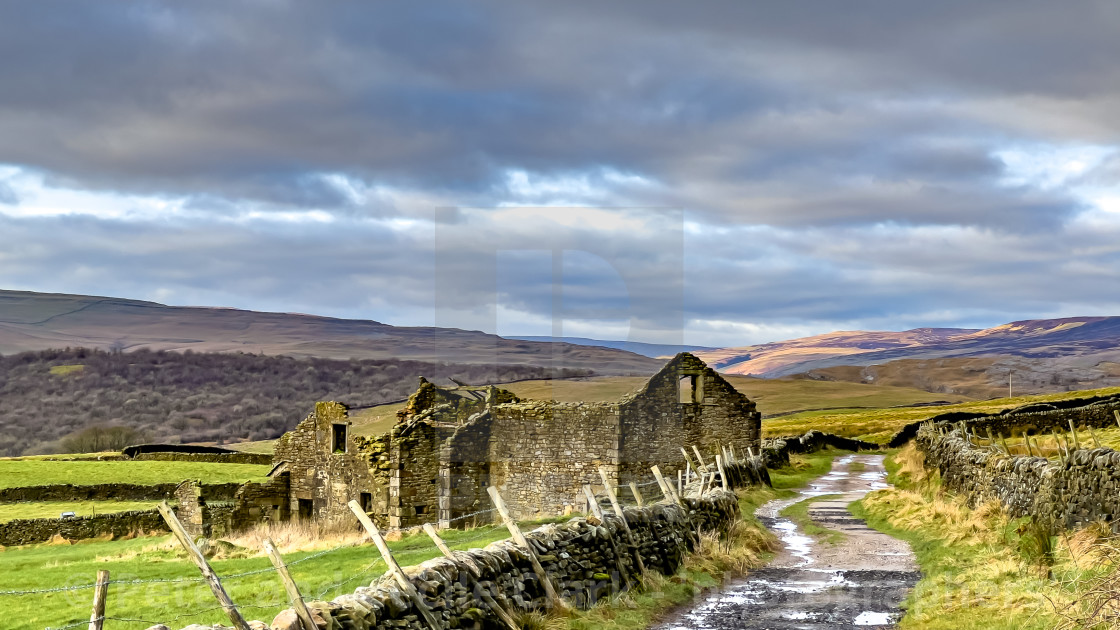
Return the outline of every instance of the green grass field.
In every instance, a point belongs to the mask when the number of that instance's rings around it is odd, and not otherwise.
[[[158,622],[177,628],[198,624],[228,623],[206,584],[196,580],[201,576],[169,536],[112,541],[85,541],[70,545],[36,545],[0,550],[0,607],[5,613],[4,629],[15,630],[54,628],[88,619],[92,589],[10,596],[6,591],[31,591],[92,584],[98,569],[109,569],[113,581],[185,580],[109,585],[107,616],[144,620],[135,622],[107,621],[105,626],[114,630],[142,630]],[[307,599],[329,599],[368,584],[385,572],[385,566],[371,543],[345,548],[316,558],[314,550],[284,554],[293,576]],[[254,556],[212,560],[213,567],[246,618],[270,622],[275,614],[288,607],[282,586],[269,561],[259,550],[243,550]],[[389,544],[400,565],[407,567],[440,555],[426,535],[420,533]],[[442,534],[453,549],[477,548],[509,536],[502,525],[471,530],[448,530]]]
[[[154,509],[159,502],[153,501],[83,501],[79,502],[36,502],[0,503],[0,523],[21,519],[60,518],[61,513],[71,511],[78,516],[90,516],[98,514]]]
[[[206,483],[240,482],[264,479],[270,467],[266,465],[184,462],[138,461],[52,461],[16,459],[12,460],[0,460],[0,488],[61,484],[92,485],[111,483],[124,483],[142,485],[179,482],[188,479],[199,479]]]
[[[1120,393],[1120,386],[1102,389],[967,402],[937,407],[917,407],[878,409],[838,409],[807,412],[763,420],[763,433],[767,436],[800,434],[812,429],[883,443],[906,424],[946,412],[955,411],[996,412],[1034,402],[1043,402],[1099,395],[1108,395]]]

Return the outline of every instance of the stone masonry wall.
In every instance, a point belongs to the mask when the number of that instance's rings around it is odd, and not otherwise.
[[[157,510],[110,513],[84,517],[40,519],[21,519],[0,523],[0,546],[24,545],[45,542],[57,535],[71,541],[82,540],[107,535],[116,537],[129,535],[134,532],[162,532],[169,531]]]
[[[374,475],[381,454],[363,449],[368,443],[353,436],[346,406],[335,402],[319,402],[312,413],[293,430],[283,435],[276,443],[273,458],[274,463],[286,462],[290,477],[289,512],[291,520],[299,518],[302,505],[309,505],[312,518],[325,522],[350,520],[354,517],[346,504],[351,500],[359,500],[363,492],[373,497],[373,513],[383,521],[387,510],[387,498],[385,486]],[[337,451],[332,448],[333,428],[336,423],[347,427],[346,447]]]
[[[1114,531],[1120,531],[1120,453],[1105,448],[1075,450],[1067,461],[1055,462],[1039,457],[1010,456],[994,449],[970,445],[957,430],[944,434],[932,427],[923,427],[917,432],[916,445],[925,454],[926,468],[935,469],[940,473],[944,487],[965,496],[972,506],[991,499],[1000,501],[1014,517],[1032,516],[1055,529],[1075,529],[1099,520],[1109,522]]]
[[[562,514],[566,507],[586,504],[582,497],[582,486],[587,483],[601,484],[597,466],[603,465],[613,472],[617,470],[619,442],[619,418],[617,405],[602,403],[558,403],[535,401],[501,405],[494,408],[490,444],[490,483],[498,487],[506,499],[515,518],[526,519]]]
[[[675,474],[675,469],[684,467],[684,459],[680,451],[682,446],[696,446],[706,455],[718,453],[721,446],[734,446],[737,452],[745,456],[748,448],[758,451],[760,445],[761,419],[752,402],[696,357],[687,353],[680,353],[638,391],[620,401],[621,443],[619,483],[647,477],[651,466],[659,465],[666,474]],[[687,379],[684,383],[686,402],[682,402],[682,379]]]
[[[443,428],[424,423],[418,423],[411,425],[397,425],[391,433],[388,520],[391,528],[408,527],[434,521],[438,518],[440,478],[440,451],[443,440],[450,435],[454,428]]]

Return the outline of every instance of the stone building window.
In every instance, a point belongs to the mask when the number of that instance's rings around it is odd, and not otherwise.
[[[332,424],[332,453],[347,453],[347,424]]]
[[[695,390],[695,376],[682,376],[679,381],[679,402],[683,404],[694,402]]]
[[[372,494],[367,492],[361,492],[359,500],[361,507],[364,512],[369,513],[373,511],[373,507]]]
[[[302,521],[310,520],[313,516],[313,503],[311,499],[305,499],[299,498],[297,501],[298,519]]]

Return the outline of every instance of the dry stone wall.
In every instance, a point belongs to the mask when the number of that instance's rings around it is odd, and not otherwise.
[[[769,438],[763,441],[762,448],[762,457],[766,467],[771,468],[780,468],[789,464],[789,455],[797,453],[810,453],[819,451],[828,446],[835,448],[854,451],[867,450],[876,450],[881,448],[879,444],[812,430],[800,436]]]
[[[65,501],[99,501],[108,500],[131,501],[161,500],[170,496],[175,490],[178,484],[172,483],[149,485],[123,484],[115,483],[111,484],[85,485],[62,484],[54,485],[17,487],[0,489],[0,502]]]
[[[58,536],[70,541],[82,540],[107,535],[115,537],[124,536],[137,532],[164,532],[169,530],[157,510],[112,513],[90,516],[53,519],[19,519],[0,524],[0,546],[24,545],[44,542]]]
[[[270,454],[246,453],[220,454],[204,453],[187,453],[159,452],[157,453],[142,453],[133,458],[134,461],[164,461],[239,464],[271,465],[274,457]]]
[[[939,472],[944,487],[965,496],[972,506],[988,500],[998,500],[1015,517],[1031,516],[1055,529],[1075,529],[1097,521],[1109,522],[1114,531],[1120,531],[1120,453],[1106,448],[1074,450],[1068,459],[1056,462],[1040,457],[1010,456],[998,450],[973,445],[957,431],[945,432],[930,425],[919,429],[915,443],[925,456],[926,466]]]
[[[624,544],[621,522],[611,514],[604,522],[580,517],[561,524],[545,525],[525,535],[554,584],[569,603],[584,609],[631,586],[625,577],[638,575],[634,553],[640,554],[647,569],[668,575],[676,573],[686,553],[696,547],[697,531],[727,531],[740,516],[737,498],[732,492],[713,490],[701,498],[687,497],[684,508],[663,504],[628,509],[624,512],[636,540],[635,548]],[[502,627],[496,615],[477,595],[484,591],[500,596],[518,613],[545,610],[544,589],[534,573],[525,551],[507,539],[480,549],[454,553],[456,559],[438,558],[404,570],[431,611],[447,628]],[[394,583],[386,577],[329,602],[310,602],[309,606],[328,629],[339,630],[427,629],[422,618]],[[277,616],[271,627],[285,630],[299,630],[298,620],[290,609]]]
[[[1054,430],[1067,431],[1071,422],[1078,427],[1114,427],[1117,423],[1115,413],[1120,410],[1120,395],[1079,398],[1045,403],[1035,403],[991,414],[964,412],[949,412],[908,424],[893,436],[887,446],[892,448],[899,447],[914,439],[922,425],[928,422],[939,424],[963,422],[969,427],[982,433],[986,429],[990,429],[994,435],[1011,435],[1048,433]]]

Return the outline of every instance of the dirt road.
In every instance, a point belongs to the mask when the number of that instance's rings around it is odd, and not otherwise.
[[[886,487],[882,455],[848,455],[834,461],[832,472],[818,479],[793,499],[769,502],[758,509],[758,517],[783,540],[783,549],[767,567],[756,571],[654,627],[660,630],[719,630],[728,629],[769,630],[840,628],[890,628],[901,615],[899,605],[920,577],[908,544],[872,530],[848,513],[846,506],[873,490]],[[782,509],[806,498],[841,493],[841,498],[819,501],[810,506],[810,518],[824,526],[844,533],[843,541],[836,544],[821,543],[803,534],[793,522],[777,515]]]

